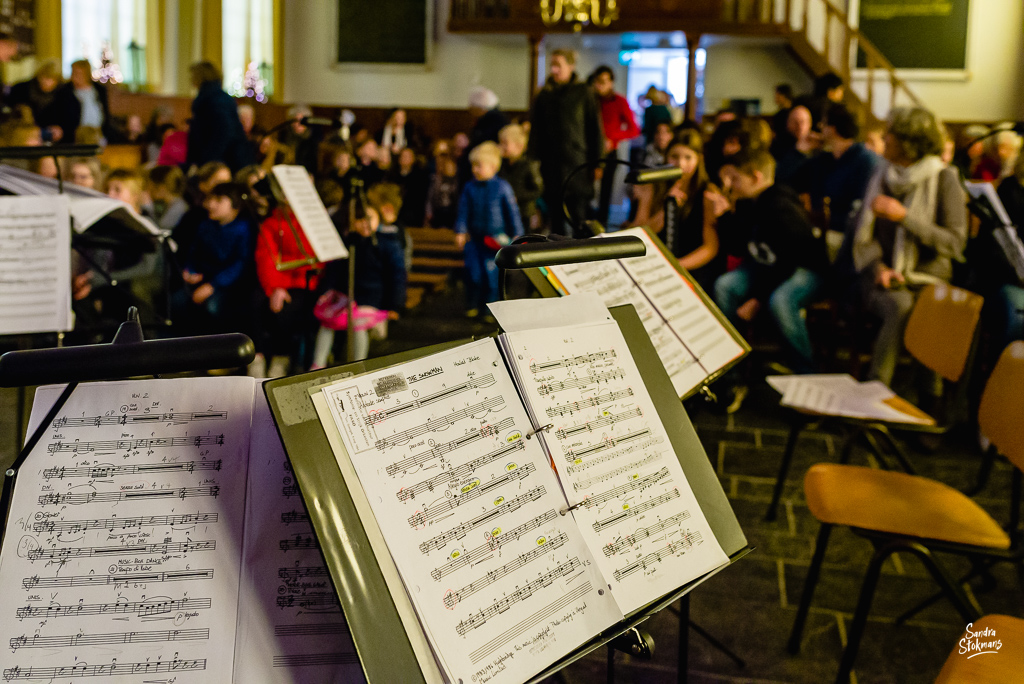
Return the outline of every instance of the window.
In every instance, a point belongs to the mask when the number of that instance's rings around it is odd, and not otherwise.
[[[103,82],[125,83],[137,86],[146,82],[145,50],[146,34],[146,0],[62,0],[62,40],[63,70],[65,74],[70,73],[70,63],[85,58],[93,65],[94,77]]]
[[[222,0],[222,62],[225,90],[236,97],[248,97],[263,103],[272,94],[274,61],[274,0]]]
[[[627,50],[620,53],[620,62],[628,66],[627,92],[626,96],[632,106],[636,106],[639,97],[646,93],[648,89],[652,85],[669,93],[676,104],[683,105],[687,97],[688,50],[684,49],[652,48],[646,49]],[[696,92],[699,99],[703,94],[703,74],[706,58],[706,51],[702,48],[697,48],[696,61],[698,73]]]

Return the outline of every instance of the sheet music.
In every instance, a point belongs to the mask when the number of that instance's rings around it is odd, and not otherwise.
[[[671,264],[643,228],[632,228],[615,234],[620,235],[631,235],[641,238],[647,245],[646,256],[624,259],[619,262],[645,294],[673,331],[703,368],[705,375],[710,375],[743,353],[742,349],[691,286]]]
[[[324,262],[346,258],[348,252],[337,231],[305,168],[297,165],[274,165],[272,172],[310,245],[319,261]]]
[[[701,382],[706,376],[705,371],[686,348],[618,261],[602,261],[577,264],[552,266],[548,269],[560,282],[568,293],[592,292],[598,295],[607,307],[629,304],[634,306],[672,382],[676,393],[681,396]]]
[[[597,557],[599,567],[612,586],[611,592],[626,615],[717,567],[728,562],[689,485],[617,323],[605,322],[590,325],[517,332],[501,336],[536,425],[550,425],[541,435],[550,452],[580,530]]]
[[[558,513],[566,506],[557,479],[536,439],[525,439],[531,426],[495,342],[488,339],[329,386],[322,391],[437,659],[450,682],[523,682],[622,617],[572,519]]]
[[[69,682],[80,677],[136,676],[127,682],[223,683],[231,677],[253,388],[250,378],[191,378],[90,384],[77,387],[19,473],[0,561],[0,645],[4,650],[2,677],[6,680]],[[62,388],[46,387],[37,392],[32,421],[38,424]]]
[[[263,392],[257,389],[253,421],[242,577],[236,642],[234,683],[282,684],[359,683],[366,682],[351,636],[319,548],[306,509],[296,487],[295,478],[279,438]]]
[[[0,197],[0,335],[63,331],[72,329],[70,265],[70,220],[68,199],[62,196],[50,197],[31,196],[23,197]]]

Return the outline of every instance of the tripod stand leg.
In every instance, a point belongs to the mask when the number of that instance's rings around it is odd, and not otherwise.
[[[685,684],[688,680],[688,663],[690,612],[690,595],[686,594],[680,600],[678,632],[679,630],[678,643],[677,684]]]

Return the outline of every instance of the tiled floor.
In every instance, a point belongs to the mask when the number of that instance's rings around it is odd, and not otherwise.
[[[862,576],[872,550],[869,543],[844,529],[835,530],[798,657],[788,656],[785,647],[819,527],[803,502],[801,481],[809,464],[836,459],[840,437],[826,430],[807,430],[798,444],[777,522],[763,521],[786,435],[784,417],[778,406],[778,395],[762,383],[756,385],[742,411],[729,419],[700,410],[690,414],[754,552],[698,588],[692,596],[692,619],[745,659],[747,666],[741,669],[690,631],[689,682],[826,683],[833,681]],[[965,625],[947,601],[938,603],[900,627],[892,619],[933,592],[935,587],[920,564],[911,557],[900,556],[886,566],[857,663],[856,675],[858,684],[912,684],[932,682]],[[491,332],[493,327],[458,319],[460,296],[456,289],[447,296],[428,298],[418,311],[392,326],[392,339],[371,350],[378,354]],[[616,682],[676,682],[678,619],[666,610],[644,624],[657,643],[653,660],[641,661],[616,653]],[[930,455],[911,453],[920,473],[961,488],[972,482],[980,456],[967,435],[953,435]],[[974,584],[973,595],[984,611],[1024,616],[1024,593],[1014,568],[1003,564],[993,571],[998,586],[984,593]],[[999,465],[979,501],[1000,523],[1008,517],[1010,467]],[[13,459],[15,391],[0,389],[0,465]],[[606,652],[598,651],[562,672],[564,682],[594,684],[605,679]],[[949,566],[959,572],[966,568],[962,560],[952,557]],[[873,464],[864,452],[856,453],[853,463]]]

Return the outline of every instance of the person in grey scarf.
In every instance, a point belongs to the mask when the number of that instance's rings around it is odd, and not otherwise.
[[[930,112],[921,108],[898,107],[891,111],[885,138],[887,164],[882,164],[871,182],[865,202],[865,210],[854,237],[853,250],[854,266],[860,272],[865,308],[883,320],[873,351],[870,377],[890,385],[902,344],[902,335],[919,290],[929,283],[948,281],[952,274],[952,260],[962,261],[968,230],[966,199],[955,168],[949,167],[939,158],[943,141],[938,122]]]

